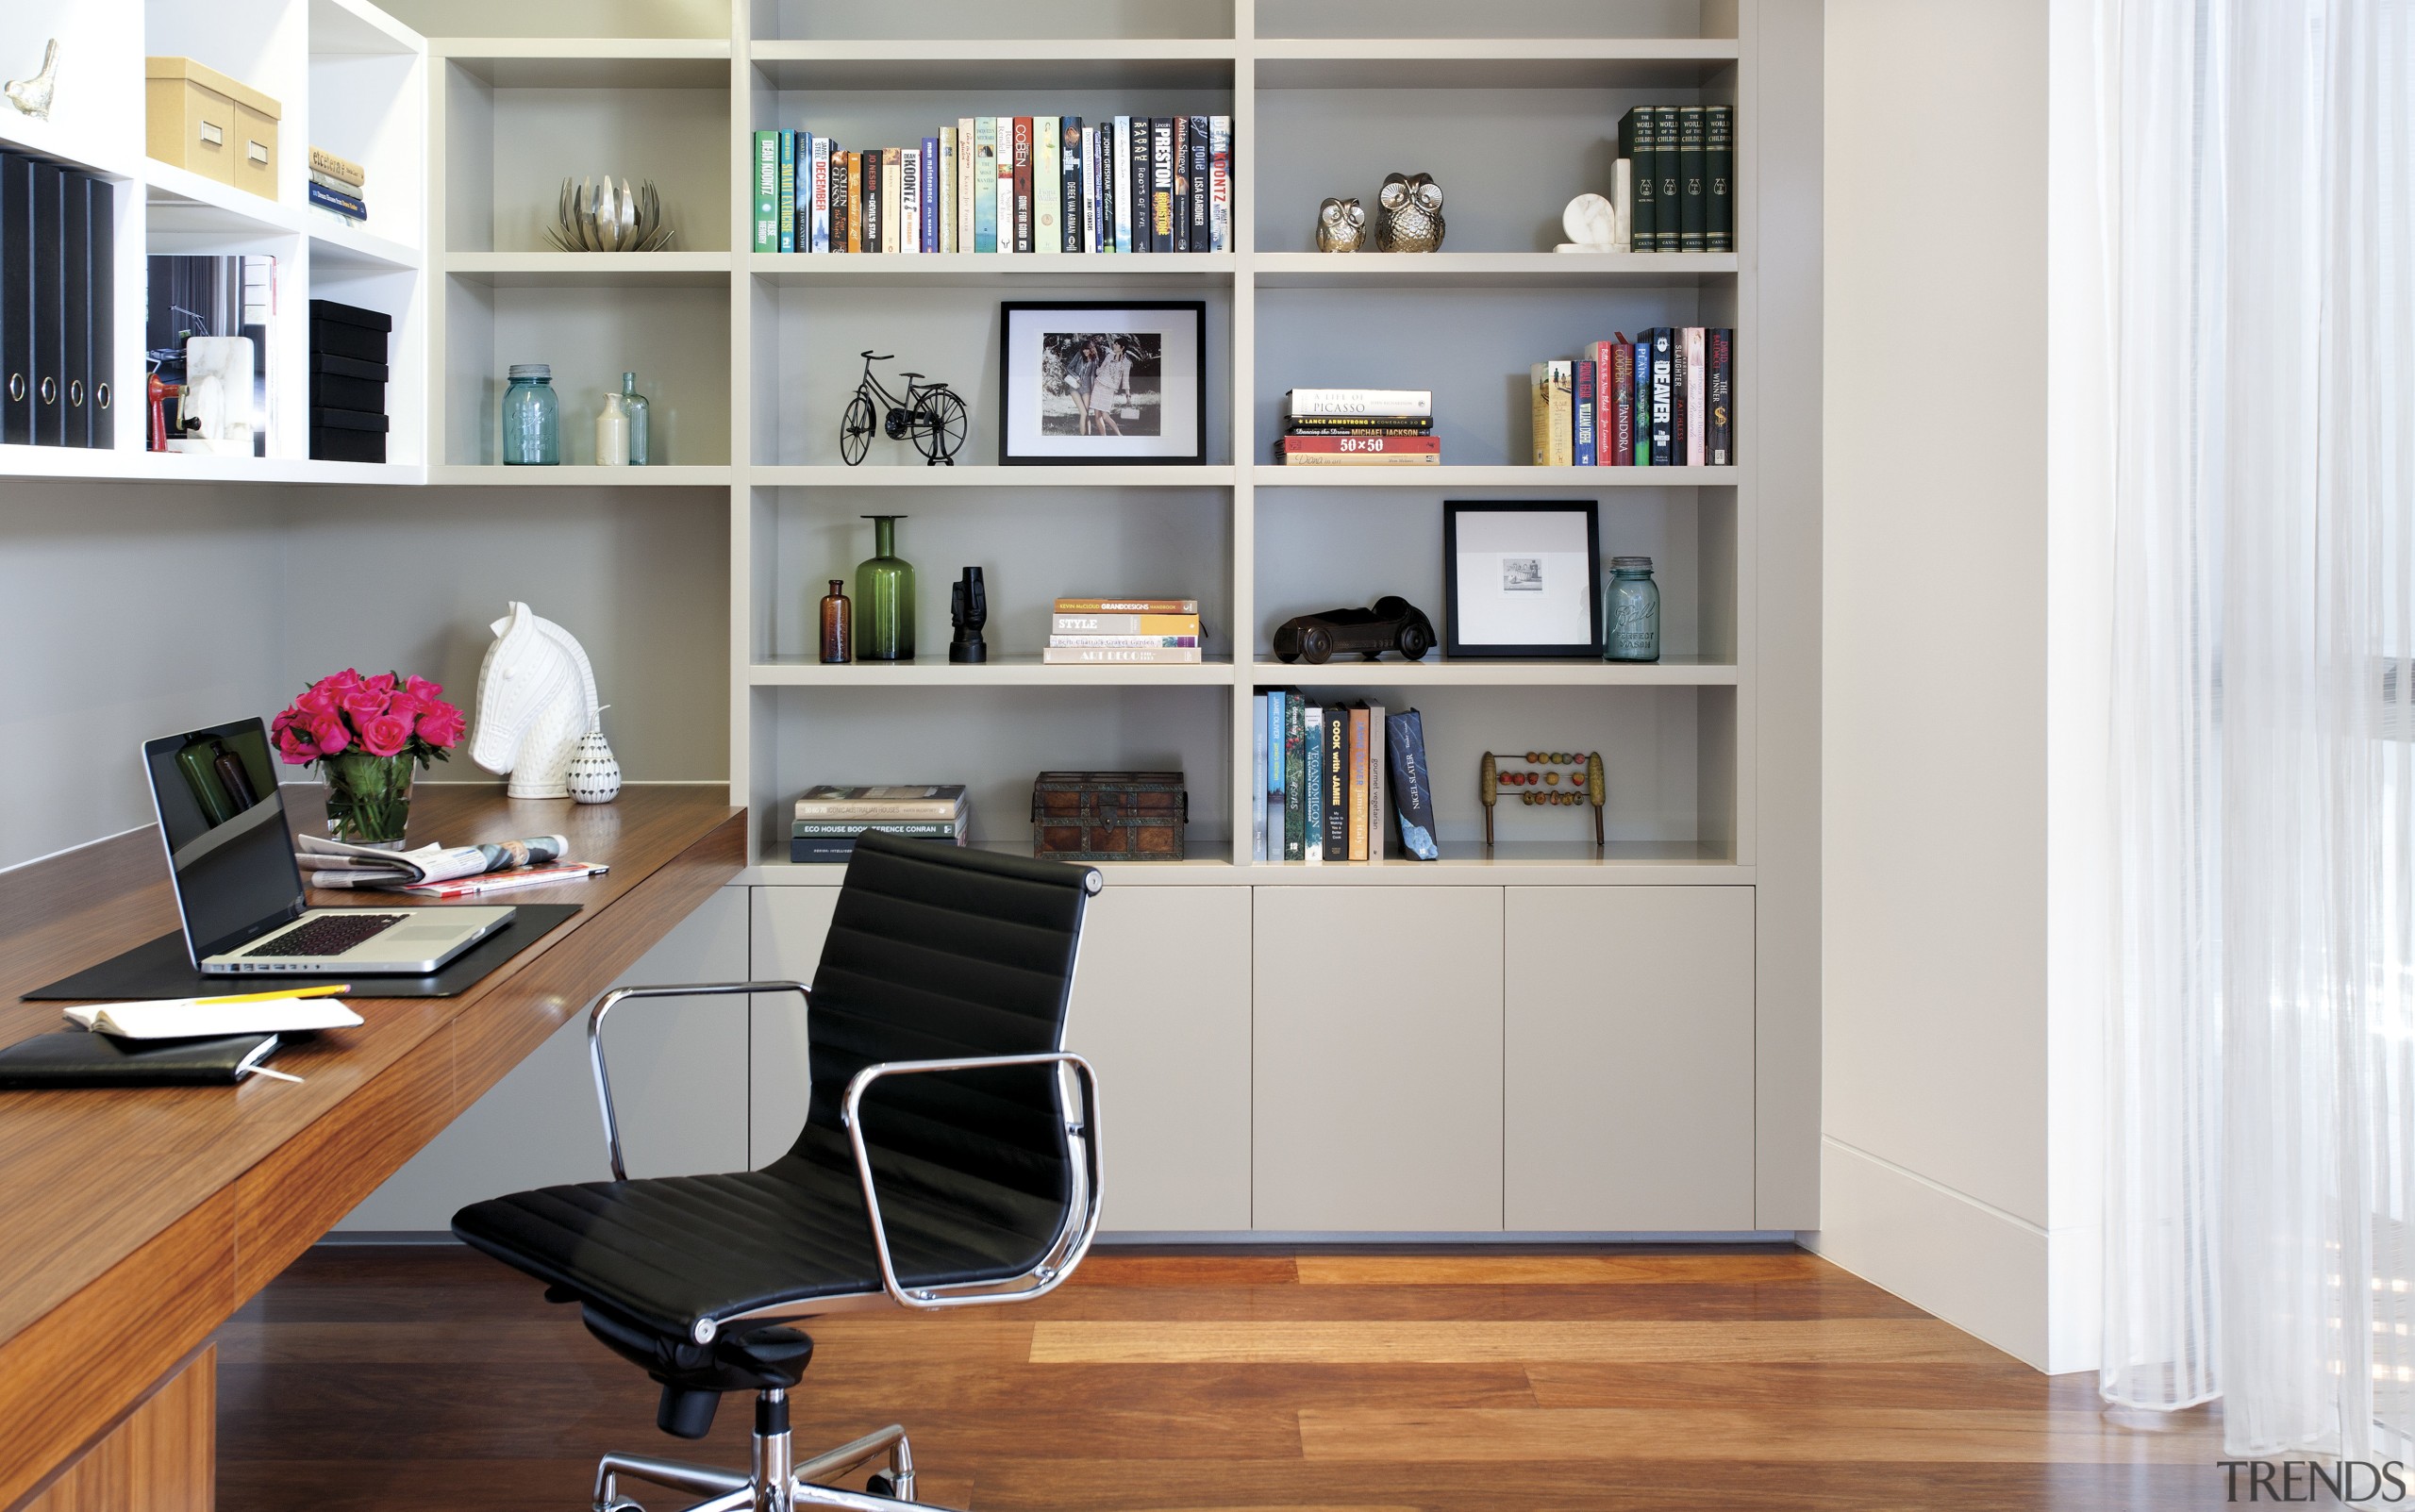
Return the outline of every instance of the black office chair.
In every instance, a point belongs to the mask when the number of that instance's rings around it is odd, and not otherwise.
[[[800,1465],[793,1460],[785,1393],[799,1383],[813,1349],[808,1336],[781,1324],[833,1312],[894,1305],[923,1311],[1025,1300],[1050,1291],[1074,1271],[1096,1232],[1101,1184],[1094,1079],[1086,1061],[1060,1049],[1085,903],[1101,886],[1095,870],[868,834],[856,846],[808,996],[810,1105],[805,1127],[790,1151],[758,1171],[632,1180],[625,1176],[599,1033],[608,1012],[627,998],[809,991],[798,982],[620,989],[594,1005],[588,1038],[614,1180],[542,1188],[473,1205],[454,1216],[462,1240],[545,1282],[549,1301],[580,1303],[588,1329],[662,1385],[657,1424],[675,1437],[703,1437],[723,1392],[756,1392],[752,1468],[745,1473],[638,1455],[605,1455],[593,1489],[597,1512],[638,1507],[619,1490],[624,1474],[707,1496],[689,1512],[787,1512],[794,1505],[890,1511],[914,1504],[912,1457],[904,1428],[892,1425]],[[885,1455],[860,1494],[820,1484]]]

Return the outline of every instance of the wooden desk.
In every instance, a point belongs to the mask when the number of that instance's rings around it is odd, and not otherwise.
[[[719,785],[631,788],[612,806],[508,800],[496,787],[430,786],[416,798],[411,833],[457,844],[565,832],[574,857],[610,864],[607,877],[512,892],[493,902],[579,902],[584,910],[458,998],[348,1000],[367,1022],[279,1054],[274,1066],[307,1078],[302,1086],[257,1077],[232,1088],[0,1092],[0,1509],[25,1504],[192,1356],[215,1328],[743,865],[744,817]],[[18,995],[177,927],[157,831],[144,829],[0,877],[0,1044],[58,1025],[60,1004],[17,1002]],[[315,789],[287,789],[296,823],[316,822]],[[313,903],[361,904],[359,893],[319,893]]]

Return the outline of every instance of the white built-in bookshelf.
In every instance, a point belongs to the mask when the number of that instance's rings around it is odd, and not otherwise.
[[[132,0],[9,0],[0,74],[18,77],[35,71],[46,38],[61,42],[58,90],[48,121],[0,107],[0,145],[79,167],[115,184],[114,448],[107,450],[0,445],[0,477],[405,484],[425,482],[428,276],[425,251],[427,46],[418,34],[366,0],[229,0],[203,7]],[[314,297],[377,308],[392,315],[390,463],[382,466],[308,460],[307,319],[281,319],[272,327],[275,408],[270,456],[256,458],[154,454],[144,451],[143,323],[146,254],[269,255],[276,259],[279,310],[302,311]],[[273,200],[144,156],[144,58],[189,56],[279,102],[277,195]],[[305,208],[311,143],[372,167],[373,219],[356,228]]]
[[[1143,1189],[1195,1198],[1126,1209],[1118,1226],[1180,1229],[1793,1229],[1816,1217],[1820,286],[1818,10],[1786,0],[241,0],[198,8],[128,0],[14,0],[69,48],[57,121],[0,116],[0,141],[85,164],[132,188],[120,208],[119,391],[140,393],[143,251],[275,251],[300,289],[396,315],[393,461],[382,468],[306,461],[296,415],[270,459],[148,457],[132,406],[108,455],[0,447],[0,474],[495,488],[577,512],[630,488],[727,502],[728,593],[644,611],[727,620],[726,658],[679,671],[726,687],[730,792],[752,810],[757,971],[812,938],[841,869],[785,862],[789,801],[815,781],[967,782],[980,843],[1027,847],[1030,781],[1042,769],[1181,769],[1190,788],[1189,862],[1111,865],[1104,970],[1151,1002],[1149,962],[1176,962],[1227,1005],[1235,955],[1257,962],[1208,1056],[1173,1027],[1130,1028],[1141,1108],[1206,1075],[1243,1144],[1196,1145],[1196,1120],[1136,1136]],[[962,115],[1174,113],[1233,118],[1233,251],[1178,256],[776,255],[750,251],[752,132],[783,126],[901,146]],[[1664,660],[1279,664],[1269,639],[1287,617],[1400,593],[1441,621],[1443,501],[1598,499],[1604,555],[1651,555],[1663,595]],[[1001,300],[1199,298],[1208,308],[1208,456],[1197,468],[997,466]],[[1316,867],[1250,859],[1253,701],[1271,686],[1423,710],[1444,860]],[[1614,332],[1689,324],[1735,328],[1737,467],[1551,470],[1528,466],[1527,369]],[[1291,1122],[1334,1088],[1286,1080],[1320,1051],[1328,1005],[1285,995],[1349,934],[1397,927],[1401,979],[1492,993],[1491,1029],[1438,1038],[1407,1081],[1369,1062],[1356,1093],[1395,1151],[1398,1202],[1354,1208],[1348,1132]],[[1608,185],[1618,118],[1633,104],[1728,104],[1736,111],[1733,253],[1557,256],[1563,204]],[[141,58],[185,52],[284,101],[284,183],[271,203],[142,159]],[[1268,464],[1290,387],[1431,388],[1446,467],[1290,470]],[[1071,668],[1038,660],[1058,594],[1194,595],[1209,624],[1204,665]],[[920,659],[825,667],[814,657],[817,601],[872,551],[871,513],[904,513],[898,548],[919,573]],[[957,388],[974,421],[958,467],[931,470],[900,442],[841,466],[838,421],[867,347]],[[1372,197],[1386,172],[1430,172],[1446,189],[1446,250],[1429,256],[1318,255],[1311,229],[1324,195]],[[1500,843],[1480,847],[1479,752],[1601,750],[1610,785],[1604,850],[1570,810],[1499,809]],[[543,238],[562,177],[651,177],[679,232],[670,252],[567,256]],[[553,364],[566,467],[500,467],[495,419],[508,364]],[[653,401],[659,467],[587,466],[593,408],[628,368]],[[369,167],[374,238],[304,218],[302,168],[312,141]],[[1507,1055],[1502,1121],[1428,1151],[1417,1099],[1457,1100],[1466,1054]],[[1606,1196],[1581,1211],[1520,1197],[1521,1171],[1605,1139],[1623,1153],[1568,1179]],[[975,563],[988,577],[990,663],[948,664],[948,585]],[[1673,1128],[1690,1153],[1645,1179],[1627,1143]],[[458,506],[428,528],[440,554],[480,550]],[[1572,1017],[1533,1043],[1521,1015],[1546,999]],[[1634,1105],[1635,1130],[1604,1132],[1594,1091]],[[1311,1190],[1299,1141],[1340,1140]],[[1421,1205],[1457,1182],[1474,1217]],[[1594,1080],[1542,1093],[1562,1062]],[[302,322],[287,322],[283,357],[298,372]],[[1564,1110],[1527,1129],[1522,1106]]]
[[[836,868],[784,868],[784,800],[815,779],[910,773],[971,781],[984,840],[1018,841],[1031,773],[1043,767],[1177,766],[1190,776],[1192,856],[1272,881],[1362,880],[1368,870],[1250,865],[1251,697],[1262,686],[1346,690],[1425,708],[1446,862],[1383,866],[1384,881],[1447,880],[1462,869],[1550,881],[1752,880],[1755,560],[1762,403],[1754,324],[1759,254],[1747,7],[1529,2],[1512,34],[1471,38],[1459,7],[1266,0],[865,8],[809,0],[627,0],[605,7],[402,0],[408,26],[360,0],[233,0],[212,8],[120,4],[32,0],[31,34],[60,33],[68,59],[55,121],[0,115],[0,140],[85,165],[121,182],[118,394],[139,396],[144,251],[274,252],[292,294],[369,304],[397,318],[387,466],[305,460],[302,381],[283,384],[277,455],[261,460],[145,454],[140,403],[121,401],[115,451],[0,447],[0,474],[550,488],[612,486],[725,489],[730,496],[730,783],[752,808],[764,879],[833,882]],[[752,132],[780,125],[900,142],[965,113],[1141,114],[1229,112],[1235,126],[1234,251],[1174,256],[782,255],[747,252]],[[1656,558],[1669,656],[1657,665],[1478,661],[1284,667],[1267,649],[1282,619],[1397,591],[1441,618],[1441,500],[1598,497],[1606,551]],[[1208,306],[1209,462],[1203,467],[996,467],[997,306],[1001,299],[1199,297]],[[1526,367],[1619,330],[1687,323],[1738,328],[1738,467],[1546,470],[1524,465]],[[1606,184],[1616,119],[1632,103],[1722,102],[1738,108],[1736,252],[1557,256],[1560,206]],[[271,202],[142,156],[142,57],[184,52],[283,102],[280,195]],[[1432,388],[1447,465],[1436,470],[1287,469],[1266,464],[1288,387],[1344,384]],[[1071,592],[1182,593],[1204,601],[1213,658],[1201,667],[1046,667],[1037,661],[1049,601]],[[821,667],[811,656],[815,601],[870,550],[870,512],[906,512],[899,550],[919,568],[923,656],[914,665]],[[867,346],[952,383],[972,406],[973,434],[957,468],[932,469],[891,442],[852,470],[837,457],[837,420]],[[1476,854],[1475,753],[1533,744],[1603,750],[1610,764],[1609,855],[1569,838],[1566,815],[1499,811],[1507,847]],[[1431,171],[1446,187],[1447,250],[1424,257],[1313,252],[1313,210],[1327,192],[1362,198],[1392,169]],[[655,179],[679,234],[675,250],[640,256],[561,254],[543,236],[560,179],[608,172]],[[567,466],[500,467],[494,418],[508,364],[553,363]],[[628,367],[654,401],[658,468],[587,467],[592,407]],[[370,167],[373,236],[303,211],[307,148],[315,141]],[[947,584],[975,562],[989,578],[991,664],[948,665]],[[278,324],[285,371],[300,373],[304,322]]]

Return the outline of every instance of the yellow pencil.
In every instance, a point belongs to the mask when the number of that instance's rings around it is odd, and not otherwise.
[[[350,984],[328,984],[300,989],[194,999],[195,1005],[225,1005],[321,997],[347,993]]]

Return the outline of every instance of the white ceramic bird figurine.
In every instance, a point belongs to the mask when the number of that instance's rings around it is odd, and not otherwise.
[[[56,88],[56,72],[59,42],[54,38],[48,41],[42,70],[31,78],[8,82],[5,87],[6,97],[20,112],[37,119],[48,120]]]

